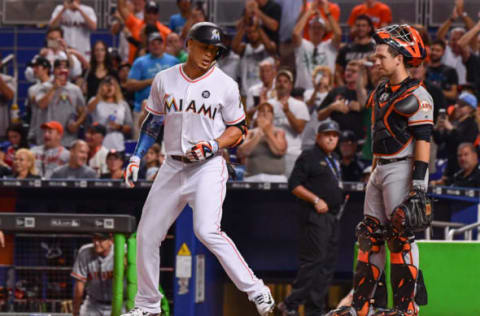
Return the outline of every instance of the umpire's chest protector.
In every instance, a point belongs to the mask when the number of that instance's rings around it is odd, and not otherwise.
[[[370,97],[369,103],[374,107],[372,112],[373,132],[373,153],[384,156],[394,155],[404,149],[411,141],[413,137],[408,127],[408,118],[417,112],[420,106],[418,99],[413,93],[420,85],[419,81],[414,79],[408,78],[394,91],[386,81],[379,84]]]

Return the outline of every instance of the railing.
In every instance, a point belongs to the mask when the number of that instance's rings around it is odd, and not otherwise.
[[[471,241],[472,239],[472,232],[475,228],[480,227],[480,222],[479,222],[468,225],[467,225],[457,229],[451,229],[448,233],[446,240],[451,241],[452,241],[455,235],[462,234],[463,232],[465,240],[467,240]]]
[[[466,224],[452,222],[436,221],[432,221],[431,227],[428,227],[425,231],[425,239],[427,240],[431,240],[431,229],[434,228],[444,228],[444,238],[446,241],[451,227],[458,228],[462,227]]]

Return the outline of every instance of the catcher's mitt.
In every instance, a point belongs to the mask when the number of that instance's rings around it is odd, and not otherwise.
[[[413,189],[409,195],[394,211],[391,218],[392,224],[395,229],[400,232],[407,230],[413,232],[423,231],[430,226],[433,219],[432,204],[430,199],[424,191]]]

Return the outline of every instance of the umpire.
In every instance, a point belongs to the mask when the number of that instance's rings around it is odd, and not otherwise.
[[[299,304],[305,304],[305,316],[323,315],[323,305],[329,284],[334,274],[338,242],[338,221],[336,217],[344,200],[341,178],[340,164],[337,158],[332,154],[338,143],[340,131],[337,122],[330,120],[320,124],[316,137],[316,143],[314,147],[303,151],[297,160],[289,180],[289,189],[299,200],[299,212],[300,232],[299,255],[300,267],[290,295],[277,306],[284,316],[291,315],[298,315],[298,308]]]

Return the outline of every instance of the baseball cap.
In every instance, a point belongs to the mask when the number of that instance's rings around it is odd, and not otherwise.
[[[461,105],[468,105],[476,109],[478,105],[478,101],[476,97],[472,94],[468,92],[462,92],[458,98],[458,104]]]
[[[292,83],[294,82],[294,78],[292,72],[286,69],[283,69],[279,71],[276,77],[278,78],[281,75],[283,75],[287,77]]]
[[[318,128],[317,133],[328,132],[333,131],[339,134],[340,134],[340,131],[339,126],[337,122],[332,120],[328,120],[328,121],[321,122]]]
[[[102,125],[97,122],[94,122],[88,129],[88,131],[92,133],[99,133],[103,135],[104,137],[106,134],[106,130],[105,126]]]
[[[32,62],[32,66],[42,66],[45,68],[49,69],[51,68],[51,64],[49,60],[42,56],[37,56]]]
[[[151,33],[148,37],[148,42],[150,42],[154,40],[161,40],[159,41],[163,42],[163,38],[161,34],[158,32],[155,32]]]
[[[156,2],[152,0],[149,1],[148,0],[145,6],[145,11],[147,12],[151,12],[158,13],[159,9],[159,8]]]
[[[48,129],[46,128],[57,130],[61,136],[62,135],[64,130],[62,124],[57,121],[48,121],[50,122],[43,123],[41,126],[42,129]]]
[[[354,132],[350,130],[345,130],[341,132],[340,139],[341,143],[343,141],[349,141],[356,142],[357,140],[356,136]]]
[[[107,239],[113,238],[111,237],[113,236],[109,233],[104,233],[96,232],[91,234],[92,238]]]

